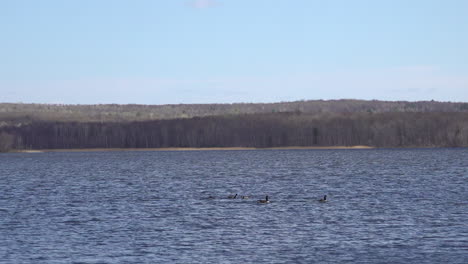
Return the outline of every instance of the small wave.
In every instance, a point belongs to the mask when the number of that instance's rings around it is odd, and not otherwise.
[[[84,223],[84,221],[74,220],[68,220],[61,222],[68,225],[82,225],[80,224]]]

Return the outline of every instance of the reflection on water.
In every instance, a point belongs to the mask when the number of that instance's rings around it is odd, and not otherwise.
[[[24,154],[0,154],[0,263],[319,263],[357,262],[364,263],[468,263],[468,192],[468,149],[426,149],[422,150],[275,150],[167,152],[103,152]],[[260,204],[257,200],[264,199],[267,194],[272,203]],[[326,194],[329,201],[323,204],[317,201]],[[237,193],[237,199],[227,199]],[[250,199],[239,199],[243,194]]]

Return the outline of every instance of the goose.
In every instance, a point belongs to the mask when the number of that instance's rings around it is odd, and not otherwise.
[[[234,195],[230,195],[229,194],[228,199],[236,199],[237,195],[237,193]]]
[[[258,200],[259,203],[270,203],[270,202],[268,198],[268,194],[265,199],[266,200]]]
[[[251,197],[247,196],[241,196],[241,199],[249,199]]]
[[[323,195],[325,196],[323,198],[318,200],[320,202],[327,202],[327,195]]]

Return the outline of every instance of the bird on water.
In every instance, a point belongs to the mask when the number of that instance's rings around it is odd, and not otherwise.
[[[267,195],[264,200],[258,200],[259,203],[270,203],[268,195]]]
[[[237,195],[237,193],[234,195],[230,195],[229,194],[228,199],[236,199]]]
[[[318,200],[320,202],[327,202],[327,195],[323,195],[325,196],[323,198]]]

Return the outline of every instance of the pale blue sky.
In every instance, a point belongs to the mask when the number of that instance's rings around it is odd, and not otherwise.
[[[468,101],[468,1],[464,0],[181,0],[55,0],[0,0],[0,102],[70,103],[75,104],[118,103],[139,103],[144,104],[266,102],[312,99],[355,99]]]

